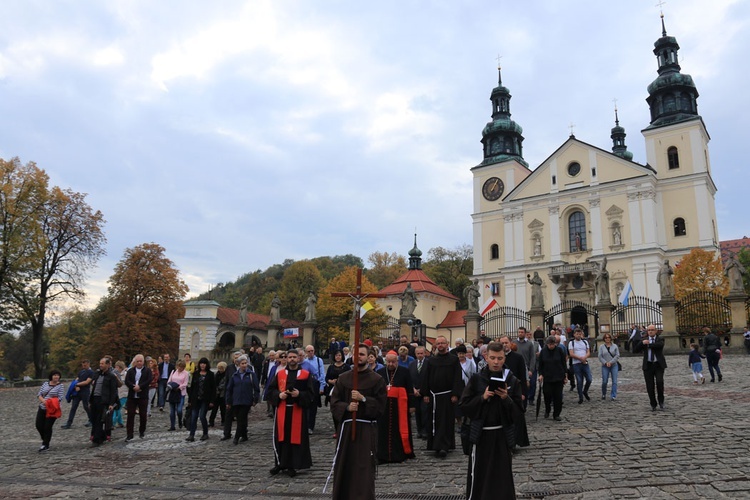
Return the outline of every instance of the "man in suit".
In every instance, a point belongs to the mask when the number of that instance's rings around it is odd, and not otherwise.
[[[127,433],[126,442],[133,439],[134,431],[135,413],[137,407],[139,415],[139,437],[144,438],[147,423],[148,403],[148,393],[153,374],[149,368],[144,366],[144,355],[138,354],[133,359],[132,366],[127,372],[125,376],[125,384],[128,388],[127,406]]]
[[[408,368],[413,387],[413,391],[416,425],[418,438],[422,439],[426,439],[426,419],[428,415],[427,406],[420,394],[421,380],[423,369],[426,365],[427,361],[425,357],[425,349],[422,345],[415,348],[415,360],[411,362]]]
[[[164,411],[166,387],[167,387],[167,382],[171,374],[175,369],[175,365],[170,362],[170,354],[163,354],[163,362],[158,364],[159,373],[158,374],[159,379],[158,386],[158,405],[160,411]]]
[[[646,335],[634,340],[634,353],[643,352],[643,359],[642,368],[649,397],[652,411],[656,411],[657,403],[661,410],[664,410],[664,371],[667,367],[666,359],[663,354],[664,342],[663,338],[656,333],[657,331],[655,325],[651,324],[646,328]]]

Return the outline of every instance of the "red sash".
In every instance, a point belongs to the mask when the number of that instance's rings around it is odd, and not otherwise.
[[[409,440],[409,429],[408,422],[409,418],[408,401],[407,393],[405,387],[395,387],[391,386],[387,393],[387,397],[397,399],[398,408],[399,430],[402,442],[403,449],[406,454],[411,454],[412,451]]]
[[[303,411],[299,404],[294,404],[292,408],[292,415],[291,444],[301,445]],[[277,409],[276,421],[277,425],[277,437],[280,442],[285,441],[285,422],[287,405],[286,400],[281,400]],[[279,391],[283,392],[287,389],[286,385],[288,372],[284,369],[276,374]],[[309,376],[309,372],[300,368],[297,372],[297,380],[307,380]]]

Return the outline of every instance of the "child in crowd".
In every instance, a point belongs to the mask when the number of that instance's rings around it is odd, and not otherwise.
[[[694,381],[694,385],[699,383],[698,378],[700,378],[701,384],[705,384],[705,379],[702,373],[702,364],[701,359],[706,357],[700,353],[698,344],[694,343],[690,345],[692,349],[689,354],[689,365],[692,369],[692,373]]]

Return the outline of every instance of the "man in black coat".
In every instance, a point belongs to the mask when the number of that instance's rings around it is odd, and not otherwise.
[[[661,410],[664,410],[664,371],[667,367],[666,359],[663,354],[664,343],[664,339],[657,334],[655,325],[651,324],[646,328],[646,335],[634,340],[634,353],[643,352],[643,359],[642,368],[652,411],[656,411],[657,402]]]
[[[415,359],[409,366],[409,372],[413,387],[413,392],[417,433],[418,438],[422,439],[426,439],[427,435],[427,424],[426,419],[429,415],[428,410],[428,405],[423,400],[420,390],[423,370],[427,362],[425,355],[425,349],[422,345],[415,348]]]
[[[107,431],[111,428],[112,418],[111,413],[119,402],[117,390],[118,388],[118,380],[112,369],[110,358],[102,358],[99,363],[99,369],[95,374],[92,383],[92,388],[90,398],[90,406],[92,413],[92,428],[91,432],[92,442],[94,446],[98,446],[107,439]]]
[[[170,354],[164,354],[163,358],[164,362],[158,363],[158,371],[159,373],[154,376],[158,376],[158,406],[160,411],[164,411],[166,389],[168,380],[173,371],[175,371],[175,364],[170,362]]]
[[[139,417],[139,434],[140,438],[144,438],[147,422],[148,414],[148,399],[149,386],[152,380],[153,375],[148,367],[144,367],[144,355],[138,354],[133,358],[132,366],[127,372],[125,378],[125,384],[128,388],[128,394],[126,406],[127,410],[127,433],[126,442],[133,439],[135,415],[136,408],[138,409]]]
[[[528,389],[528,383],[526,363],[522,355],[512,350],[512,342],[508,336],[501,336],[500,341],[505,352],[505,368],[509,369],[520,383],[522,390],[522,401],[525,401],[525,394]],[[525,418],[525,414],[521,412],[516,423],[516,441],[519,447],[528,447],[530,443]]]

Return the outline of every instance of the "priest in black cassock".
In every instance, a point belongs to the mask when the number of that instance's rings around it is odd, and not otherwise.
[[[427,428],[428,434],[427,446],[429,450],[434,450],[438,458],[446,458],[448,450],[455,449],[454,407],[463,391],[464,385],[461,374],[461,369],[458,357],[448,351],[448,340],[443,336],[437,336],[434,347],[437,352],[432,355],[423,370],[421,393],[425,403],[429,404],[428,424]]]
[[[286,469],[290,477],[295,477],[297,470],[310,468],[312,464],[307,422],[305,409],[314,404],[318,394],[317,383],[308,371],[300,368],[298,352],[294,349],[287,351],[287,367],[277,372],[269,385],[269,398],[272,404],[276,409],[274,421],[273,441],[275,458],[275,465],[270,471],[271,475],[275,475]]]
[[[505,352],[501,343],[489,343],[486,353],[487,366],[471,378],[462,395],[460,405],[465,416],[472,419],[472,425],[479,424],[482,430],[472,447],[468,465],[466,495],[466,500],[516,499],[512,468],[512,454],[508,446],[504,427],[516,423],[514,419],[523,405],[521,384],[508,368],[504,368]],[[505,378],[505,386],[498,384],[495,390],[490,389],[490,377]]]
[[[386,365],[377,372],[386,382],[387,397],[384,415],[378,419],[378,446],[377,458],[380,463],[402,462],[409,458],[414,458],[410,414],[414,413],[413,398],[413,386],[408,369],[398,365],[398,354],[394,351],[389,351],[385,357]]]
[[[367,345],[361,344],[358,349],[357,362],[358,385],[355,391],[353,387],[353,370],[342,373],[337,380],[331,395],[331,410],[336,421],[341,422],[332,470],[333,478],[333,500],[375,500],[375,474],[378,433],[377,420],[383,413],[386,401],[386,384],[381,376],[369,369],[367,362],[369,351]],[[352,419],[356,411],[355,439],[352,439]],[[323,492],[325,492],[331,478],[330,474]]]
[[[517,352],[513,351],[513,347],[511,339],[507,335],[500,338],[500,342],[503,346],[505,355],[505,367],[509,369],[518,380],[523,390],[521,399],[525,399],[525,394],[528,387],[527,378],[528,369],[526,366],[523,356]],[[523,410],[520,415],[516,415],[516,444],[520,447],[526,447],[530,445],[527,426],[525,419],[525,410],[522,405]]]

